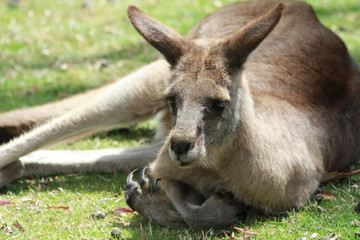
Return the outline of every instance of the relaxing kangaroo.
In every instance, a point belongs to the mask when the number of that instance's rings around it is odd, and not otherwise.
[[[77,97],[85,101],[79,107],[52,119],[4,145],[0,149],[0,185],[3,186],[20,177],[94,171],[110,171],[147,166],[140,171],[139,183],[133,179],[136,170],[129,174],[126,183],[126,196],[128,205],[155,223],[166,226],[188,226],[192,228],[222,227],[230,224],[240,216],[248,205],[268,213],[275,213],[300,207],[307,202],[320,183],[336,176],[335,172],[342,171],[360,158],[360,73],[342,41],[329,30],[320,24],[312,8],[307,3],[295,2],[278,3],[272,2],[241,2],[224,7],[199,22],[184,38],[170,28],[147,16],[134,6],[129,7],[128,12],[130,20],[139,33],[155,48],[163,54],[166,60],[159,60],[146,66],[116,82],[99,90]],[[159,123],[155,142],[149,145],[116,150],[82,151],[40,151],[25,155],[40,148],[90,134],[97,131],[130,124],[151,118],[158,114]],[[156,180],[151,185],[147,174]]]

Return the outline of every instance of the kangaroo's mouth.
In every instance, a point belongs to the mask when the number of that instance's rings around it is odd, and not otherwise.
[[[185,167],[190,165],[192,163],[190,162],[184,162],[180,161],[179,163],[180,167]]]

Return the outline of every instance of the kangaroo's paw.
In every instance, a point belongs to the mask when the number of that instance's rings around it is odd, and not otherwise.
[[[190,228],[197,229],[217,228],[221,228],[229,225],[235,221],[246,216],[246,207],[245,205],[234,200],[232,193],[215,193],[208,197],[203,196],[190,186],[180,182],[172,181],[167,182],[165,187],[167,196],[171,201],[174,207]]]
[[[9,184],[13,181],[20,178],[22,176],[24,169],[24,167],[21,161],[18,160],[8,165],[1,169],[0,170],[0,188],[1,188]]]
[[[140,178],[139,182],[133,181],[133,176],[136,170],[129,174],[126,181],[126,200],[128,205],[134,210],[138,212],[148,219],[162,226],[188,226],[195,229],[204,228],[218,228],[228,226],[233,222],[246,214],[245,206],[235,201],[231,193],[216,193],[207,198],[200,194],[190,186],[181,182],[163,179],[159,183],[166,194],[166,197],[157,186],[157,180],[152,185],[145,173],[147,168],[140,170]]]
[[[129,174],[126,180],[126,201],[129,206],[134,210],[138,212],[143,216],[156,224],[163,226],[186,226],[186,223],[182,219],[180,215],[172,208],[170,202],[157,186],[157,178],[151,185],[148,177],[146,176],[146,172],[147,168],[143,168],[140,172],[140,178],[139,183],[133,180],[133,175],[139,170],[137,169]]]

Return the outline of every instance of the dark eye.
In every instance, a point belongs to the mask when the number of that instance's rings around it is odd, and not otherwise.
[[[171,109],[172,110],[174,111],[176,107],[176,101],[174,96],[169,96],[165,98],[165,102],[168,104]]]
[[[211,104],[211,111],[218,114],[222,113],[225,109],[227,104],[227,102],[220,100],[213,100]]]

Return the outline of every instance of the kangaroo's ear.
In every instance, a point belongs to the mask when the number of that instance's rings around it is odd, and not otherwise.
[[[282,14],[282,10],[284,9],[284,5],[280,3],[279,5],[269,12],[249,22],[245,26],[235,33],[228,39],[223,42],[220,46],[224,52],[226,58],[228,62],[229,68],[237,68],[241,66],[245,61],[247,57],[262,41],[273,29],[276,26],[280,19]]]
[[[128,15],[133,25],[136,29],[145,39],[147,41],[160,52],[164,55],[167,60],[171,65],[175,65],[183,54],[183,50],[186,40],[174,30],[157,21],[146,15],[140,10],[134,6],[129,6],[128,11]]]

